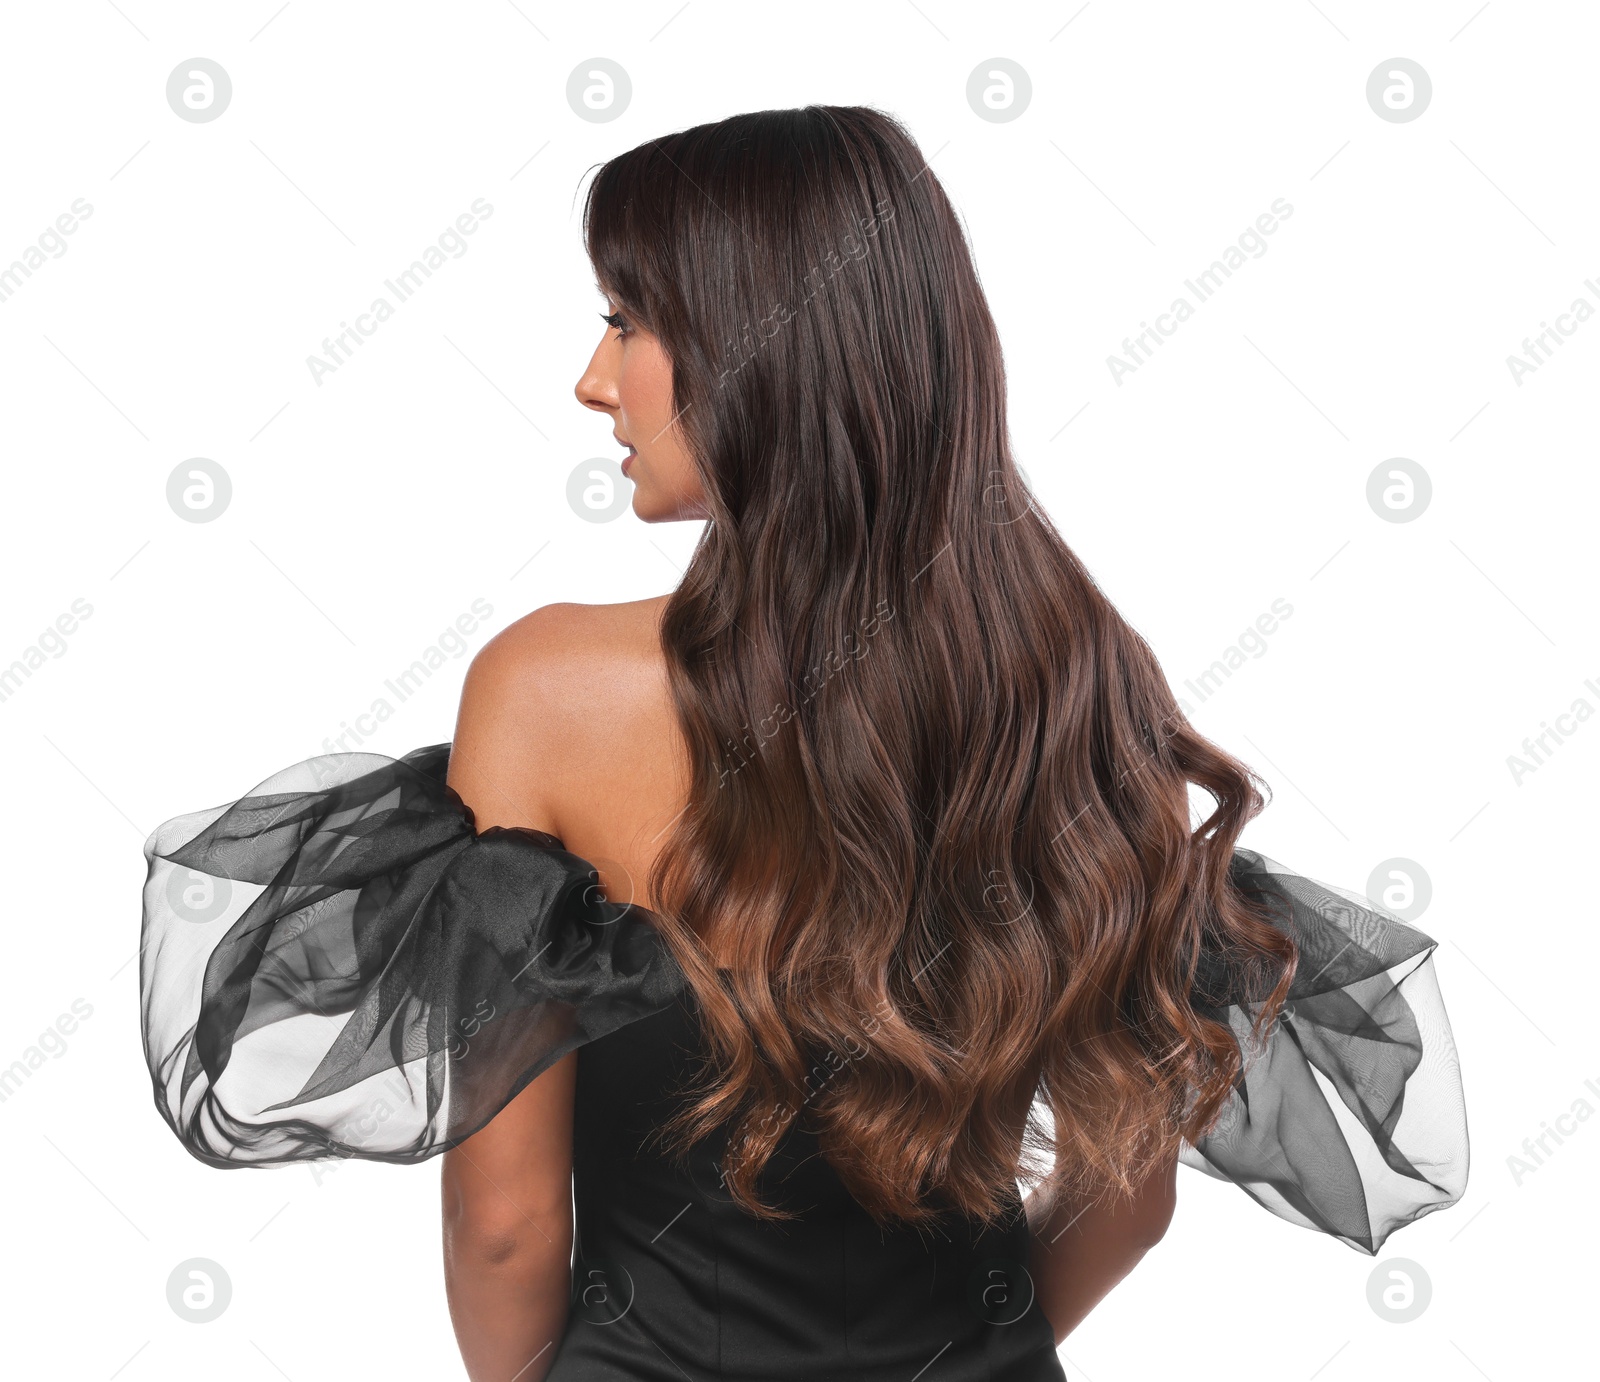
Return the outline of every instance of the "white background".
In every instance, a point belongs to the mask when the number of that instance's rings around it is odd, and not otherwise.
[[[541,603],[641,598],[672,587],[698,525],[589,524],[567,507],[566,477],[585,458],[617,454],[606,421],[578,407],[571,389],[601,329],[576,215],[585,170],[645,138],[747,109],[815,103],[877,104],[906,120],[965,219],[1006,350],[1016,455],[1068,540],[1159,656],[1201,730],[1260,771],[1277,795],[1244,842],[1310,875],[1362,890],[1380,860],[1415,859],[1432,879],[1429,931],[1465,1074],[1475,1165],[1462,1203],[1404,1229],[1383,1251],[1422,1265],[1434,1299],[1417,1321],[1396,1326],[1367,1305],[1373,1258],[1269,1215],[1237,1190],[1185,1169],[1172,1232],[1063,1348],[1071,1378],[1521,1379],[1590,1371],[1598,1120],[1588,1119],[1517,1185],[1506,1159],[1600,1083],[1592,1020],[1595,719],[1518,782],[1507,758],[1580,698],[1600,708],[1600,645],[1593,616],[1595,321],[1518,385],[1505,361],[1600,278],[1593,156],[1600,21],[1585,4],[1192,4],[720,3],[286,5],[77,2],[6,7],[0,78],[5,140],[0,265],[20,256],[79,197],[94,212],[0,307],[5,469],[0,665],[10,664],[81,597],[94,612],[0,708],[8,861],[0,1067],[20,1058],[79,999],[93,1011],[0,1107],[6,1192],[3,1356],[14,1375],[92,1379],[462,1377],[444,1302],[436,1164],[217,1172],[187,1158],[155,1113],[139,1046],[136,955],[144,836],[163,818],[238,797],[277,768],[318,753],[478,598],[494,613],[365,746],[393,754],[448,738],[469,653]],[[338,372],[315,384],[305,360],[480,196],[494,215]],[[1267,244],[1120,386],[1105,361],[1280,197],[1294,208]],[[201,55],[232,75],[232,105],[210,124],[180,121],[164,97],[169,72]],[[615,122],[580,121],[565,101],[568,73],[595,55],[623,64],[634,96]],[[188,1323],[166,1303],[168,1273],[192,1256],[224,1265],[234,1299],[215,1323]],[[165,500],[168,474],[194,456],[225,467],[234,499],[214,523],[181,522]],[[1398,54],[1431,74],[1432,105],[1409,124],[1380,120],[1365,99],[1369,73]],[[1033,101],[1016,121],[982,121],[965,100],[968,74],[997,55],[1027,68]],[[1395,456],[1426,470],[1434,497],[1415,522],[1384,522],[1366,502],[1367,476]],[[1294,613],[1204,704],[1183,689],[1281,597]]]

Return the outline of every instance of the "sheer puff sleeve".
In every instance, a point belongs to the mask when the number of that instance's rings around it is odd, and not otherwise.
[[[1465,1104],[1456,1049],[1432,962],[1436,941],[1344,889],[1309,879],[1251,850],[1237,849],[1229,870],[1236,887],[1268,905],[1274,923],[1295,939],[1301,953],[1287,1001],[1260,1043],[1249,1042],[1249,1027],[1263,997],[1260,982],[1238,978],[1216,954],[1204,954],[1195,1007],[1232,1027],[1246,1064],[1220,1120],[1207,1135],[1179,1150],[1184,1163],[1238,1185],[1269,1211],[1291,1222],[1329,1234],[1373,1256],[1393,1230],[1458,1201],[1466,1186],[1469,1158]]]
[[[168,820],[147,839],[140,974],[142,1036],[158,1112],[193,1156],[220,1168],[349,1157],[409,1164],[439,1154],[482,1128],[537,1075],[571,1050],[675,1003],[687,982],[647,911],[605,901],[592,866],[540,831],[495,827],[477,833],[471,812],[445,781],[450,745],[444,742],[395,759],[371,752],[318,755],[278,773],[232,804]],[[1249,1039],[1263,981],[1203,948],[1192,999],[1197,1009],[1231,1027],[1245,1063],[1218,1123],[1180,1156],[1188,1165],[1238,1185],[1270,1212],[1375,1255],[1391,1231],[1461,1198],[1469,1169],[1466,1118],[1456,1051],[1432,964],[1435,941],[1348,892],[1303,877],[1251,850],[1236,849],[1229,874],[1300,947],[1289,1000],[1258,1046]]]
[[[471,811],[445,782],[450,745],[418,748],[400,759],[360,752],[317,756],[279,772],[233,804],[168,820],[146,840],[140,977],[142,1037],[158,1111],[189,1152],[206,1163],[226,1168],[346,1156],[407,1164],[441,1153],[483,1127],[532,1079],[577,1046],[673,1003],[683,976],[645,911],[605,901],[592,866],[540,831],[495,826],[476,834]]]

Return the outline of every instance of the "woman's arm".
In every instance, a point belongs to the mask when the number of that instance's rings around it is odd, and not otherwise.
[[[1109,1206],[1090,1206],[1037,1191],[1024,1201],[1031,1236],[1028,1267],[1040,1304],[1050,1322],[1058,1346],[1164,1235],[1175,1208],[1177,1152],[1142,1184],[1132,1198],[1119,1199]]]
[[[571,1188],[571,1125],[576,1053],[572,1053],[541,1074],[481,1132],[444,1154],[442,1186],[444,1258],[448,1303],[470,1382],[541,1382],[550,1368],[565,1327],[570,1296],[573,1231]]]
[[[552,1365],[568,1316],[573,1238],[572,1131],[577,1055],[574,1051],[540,1074],[481,1131],[444,1154],[442,1172],[443,1249],[448,1302],[462,1355],[471,1382],[541,1382]],[[520,826],[558,833],[547,790],[560,768],[547,733],[550,717],[540,709],[537,648],[525,637],[503,635],[483,648],[468,669],[446,779],[473,812],[476,828]]]

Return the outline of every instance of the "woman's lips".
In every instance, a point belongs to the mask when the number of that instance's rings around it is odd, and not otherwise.
[[[620,468],[623,475],[626,476],[633,461],[637,453],[629,446],[628,453],[621,462]]]

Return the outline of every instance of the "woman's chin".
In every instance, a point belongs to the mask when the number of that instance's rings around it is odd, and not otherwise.
[[[635,515],[640,521],[647,523],[664,523],[702,519],[709,516],[701,505],[660,500],[653,496],[649,496],[636,489],[632,499],[632,508]]]

